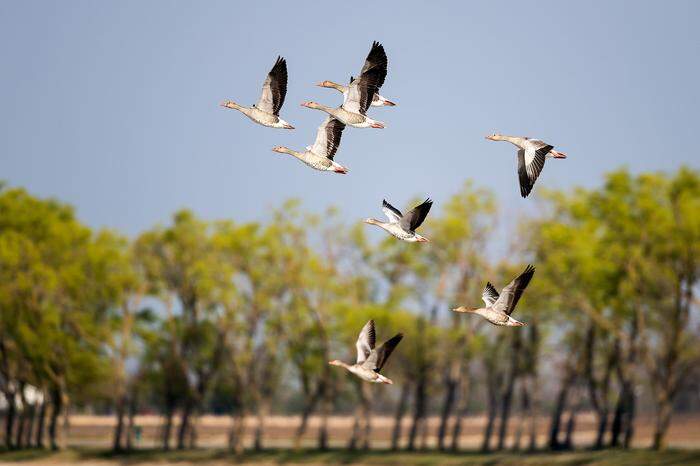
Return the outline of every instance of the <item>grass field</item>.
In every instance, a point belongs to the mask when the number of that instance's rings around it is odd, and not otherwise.
[[[345,450],[333,450],[326,452],[273,450],[236,456],[217,449],[196,450],[180,452],[167,452],[146,450],[126,455],[115,456],[103,450],[81,449],[73,449],[57,453],[42,451],[0,452],[0,463],[20,466],[78,464],[84,466],[138,465],[149,466],[161,464],[169,464],[207,466],[230,464],[255,465],[326,465],[330,464],[426,466],[479,465],[489,466],[506,465],[596,465],[605,466],[700,465],[700,450],[672,450],[664,452],[652,452],[643,450],[621,451],[614,450],[555,453],[546,452],[529,454],[503,453],[485,454],[469,452],[456,454],[444,454],[432,452],[396,453],[387,451],[349,452]]]

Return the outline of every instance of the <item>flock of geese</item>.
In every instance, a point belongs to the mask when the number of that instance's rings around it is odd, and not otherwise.
[[[322,111],[328,115],[318,129],[313,145],[307,146],[304,151],[298,151],[282,146],[273,147],[272,151],[291,155],[310,167],[317,170],[346,174],[348,169],[334,160],[345,126],[382,129],[385,123],[373,119],[366,114],[370,106],[395,106],[395,103],[379,94],[379,90],[384,83],[387,73],[388,60],[383,45],[375,41],[358,76],[351,77],[347,86],[327,80],[320,82],[318,86],[334,89],[343,94],[343,103],[337,107],[330,107],[311,101],[300,104],[305,107]],[[256,104],[246,107],[229,100],[222,102],[221,106],[239,111],[256,123],[272,128],[295,129],[279,116],[286,95],[288,78],[286,60],[279,56],[263,84],[261,96]],[[403,333],[398,333],[377,348],[374,320],[369,320],[362,329],[356,343],[357,357],[353,365],[334,359],[329,364],[342,367],[365,381],[376,383],[393,384],[392,380],[379,373],[391,354],[403,337]],[[534,275],[535,268],[529,264],[525,270],[498,293],[495,287],[488,281],[482,295],[485,306],[479,308],[462,306],[452,309],[456,312],[478,314],[493,324],[501,326],[522,326],[527,325],[511,316],[522,294]],[[524,199],[530,194],[547,158],[563,159],[567,156],[541,140],[495,133],[485,138],[494,141],[507,141],[517,147],[517,170],[521,195]],[[427,198],[424,202],[404,214],[384,199],[381,208],[389,221],[382,221],[372,218],[365,219],[365,223],[378,226],[398,239],[408,242],[430,242],[416,231],[427,217],[433,202]]]

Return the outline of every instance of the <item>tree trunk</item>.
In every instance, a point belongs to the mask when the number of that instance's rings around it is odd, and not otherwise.
[[[392,433],[391,448],[394,452],[399,449],[402,430],[402,422],[407,408],[411,385],[406,382],[402,384],[400,397],[397,406],[394,418],[394,425]]]
[[[449,418],[452,413],[458,387],[459,375],[459,369],[460,363],[456,361],[451,364],[444,381],[445,389],[445,397],[443,403],[438,434],[438,448],[441,452],[445,450],[445,438],[447,430]]]
[[[602,410],[598,414],[598,421],[596,437],[594,449],[598,450],[603,448],[605,435],[607,428],[609,414],[606,410]]]
[[[4,393],[7,405],[5,420],[5,444],[7,449],[11,449],[14,447],[13,438],[14,427],[16,412],[16,405],[14,392],[8,391]]]
[[[463,418],[467,415],[469,406],[471,384],[470,386],[470,375],[468,369],[467,371],[463,371],[460,383],[461,391],[461,395],[458,401],[458,410],[453,427],[452,434],[451,451],[455,452],[459,450]]]
[[[666,447],[666,437],[672,414],[672,403],[667,399],[658,402],[659,408],[656,416],[655,429],[653,437],[652,450],[664,450]]]
[[[135,418],[137,407],[137,396],[135,388],[131,390],[131,394],[129,398],[128,421],[127,425],[125,446],[127,451],[131,451],[133,448],[133,443],[135,424]]]
[[[22,449],[23,447],[24,434],[25,430],[28,412],[27,406],[27,402],[26,398],[24,394],[25,385],[22,381],[19,385],[18,393],[19,395],[22,408],[17,414],[17,422],[15,436],[16,434],[15,443],[15,448]]]
[[[510,351],[511,357],[510,368],[504,391],[501,397],[500,420],[497,449],[501,450],[505,448],[505,444],[515,384],[518,376],[518,359],[521,347],[519,333],[514,333]]]
[[[233,451],[235,454],[240,455],[244,450],[244,445],[245,423],[246,413],[244,409],[239,413],[232,415],[232,425],[229,434],[228,445],[229,443],[229,450]]]
[[[49,436],[50,448],[55,451],[61,449],[58,440],[58,421],[63,409],[63,394],[60,388],[54,388],[52,391],[52,407],[48,430]]]
[[[552,450],[558,450],[562,448],[562,446],[559,441],[559,434],[561,427],[561,420],[565,410],[567,402],[568,393],[573,380],[572,374],[567,374],[564,379],[560,388],[554,410],[552,414],[549,437],[549,448]]]
[[[636,414],[636,396],[632,387],[631,386],[628,392],[628,396],[625,428],[623,445],[625,449],[629,449],[631,447],[632,441],[634,434],[634,421]]]
[[[113,451],[118,452],[122,451],[122,440],[124,428],[124,420],[126,400],[125,397],[120,395],[117,400],[115,408],[116,424],[113,435]]]
[[[415,387],[414,406],[414,410],[407,448],[410,451],[415,450],[417,434],[418,434],[419,424],[424,420],[425,412],[427,381],[422,371],[420,371],[419,379],[417,381]]]
[[[27,426],[25,432],[25,438],[23,444],[28,448],[32,448],[33,435],[35,420],[37,413],[36,407],[36,403],[27,406],[28,411]]]
[[[497,415],[497,395],[494,390],[489,390],[488,399],[488,404],[487,423],[484,431],[481,449],[482,452],[489,452],[491,447],[490,446],[491,437],[494,429],[495,420]]]
[[[174,413],[175,406],[169,402],[166,406],[165,419],[165,423],[163,429],[162,446],[163,450],[168,451],[170,448],[170,441],[172,432]]]
[[[258,408],[256,415],[256,428],[254,434],[254,449],[257,451],[261,451],[264,446],[264,441],[265,424],[266,420],[269,415],[270,411],[270,400],[261,400],[260,405]]]
[[[36,430],[34,446],[37,448],[44,448],[44,436],[46,413],[46,409],[48,404],[48,400],[46,394],[44,393],[39,411]]]
[[[186,445],[186,439],[189,432],[192,412],[194,407],[194,402],[189,395],[185,402],[181,416],[181,420],[178,432],[177,450],[181,450],[185,449]]]

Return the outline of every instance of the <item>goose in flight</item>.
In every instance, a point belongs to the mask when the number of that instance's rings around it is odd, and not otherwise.
[[[356,342],[357,356],[356,363],[351,365],[339,360],[328,361],[330,365],[343,367],[361,379],[369,382],[376,383],[393,384],[392,380],[379,373],[391,354],[403,337],[403,333],[399,333],[382,344],[379,348],[375,348],[375,325],[373,320],[369,320],[362,329]]]
[[[325,112],[349,126],[361,128],[384,128],[384,123],[374,120],[365,114],[379,88],[383,82],[386,75],[387,59],[382,47],[382,54],[374,54],[372,61],[362,69],[361,73],[356,79],[352,79],[341,107],[333,108],[313,102],[307,102],[300,104],[308,108],[317,109]]]
[[[429,240],[419,234],[415,231],[424,221],[432,205],[431,199],[426,199],[423,203],[415,207],[404,215],[384,199],[382,209],[390,222],[384,222],[371,218],[365,219],[365,223],[378,226],[391,234],[397,238],[409,242],[429,242]]]
[[[518,172],[521,195],[524,199],[529,195],[540,173],[543,169],[546,158],[554,158],[563,159],[567,157],[565,153],[554,150],[552,146],[538,139],[532,139],[525,137],[506,136],[495,133],[485,138],[494,141],[506,141],[511,143],[518,147],[517,155],[518,161]]]
[[[279,117],[279,112],[284,102],[287,90],[287,82],[288,78],[286,61],[283,57],[278,57],[276,62],[263,84],[262,93],[258,102],[251,107],[245,107],[229,100],[222,102],[221,106],[239,111],[255,122],[264,126],[287,129],[294,129],[294,127]]]
[[[470,308],[463,306],[452,309],[453,311],[463,313],[474,313],[480,315],[493,324],[501,326],[524,326],[528,324],[514,319],[511,315],[525,289],[534,275],[535,269],[532,265],[528,265],[524,271],[504,288],[502,290],[500,296],[492,284],[488,282],[482,294],[482,299],[485,303],[485,307],[479,308]]]
[[[335,154],[339,146],[345,125],[337,119],[328,116],[318,128],[316,139],[313,146],[307,146],[305,152],[298,152],[283,146],[276,146],[272,150],[276,152],[289,154],[295,157],[307,165],[317,170],[326,171],[331,171],[343,174],[347,173],[347,169],[333,160]]]
[[[375,41],[366,59],[360,75],[374,66],[378,64],[383,72],[379,77],[376,90],[371,101],[371,106],[394,106],[397,104],[378,94],[379,88],[383,85],[386,75],[386,64],[382,68],[380,63],[388,63],[385,51],[383,45]],[[345,100],[348,96],[349,86],[342,85],[334,82],[326,80],[317,84],[317,86],[335,89],[343,94]],[[353,82],[352,76],[349,82]]]

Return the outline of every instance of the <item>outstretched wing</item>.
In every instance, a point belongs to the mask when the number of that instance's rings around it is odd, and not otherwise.
[[[313,145],[309,150],[318,155],[324,156],[332,160],[339,146],[344,128],[345,128],[345,124],[334,118],[329,116],[324,121],[318,128],[316,139]]]
[[[376,372],[380,372],[391,354],[403,337],[403,333],[400,333],[388,340],[377,349],[372,352],[364,363],[363,367],[373,370]]]
[[[390,204],[385,200],[383,200],[382,210],[388,218],[391,223],[396,223],[400,222],[403,216],[401,212]]]
[[[256,105],[258,109],[271,114],[278,115],[281,108],[284,102],[287,90],[287,83],[288,79],[286,61],[284,58],[278,56],[277,60],[263,84],[261,97]]]
[[[357,356],[357,364],[361,364],[365,362],[370,355],[375,346],[375,328],[373,320],[369,320],[362,329],[356,342]]]
[[[493,305],[494,310],[510,315],[515,308],[523,292],[528,285],[534,274],[535,269],[532,265],[528,265],[524,271],[517,277],[513,280],[501,291],[501,295]]]
[[[482,299],[486,305],[486,306],[490,306],[494,304],[499,298],[499,294],[493,285],[488,281],[482,293]]]
[[[554,147],[549,145],[545,145],[538,149],[533,146],[527,149],[520,149],[518,152],[518,172],[521,192],[521,196],[525,198],[529,195],[536,181],[544,166],[547,153]]]
[[[431,208],[433,202],[429,199],[426,199],[423,203],[417,206],[404,215],[400,222],[402,228],[407,231],[414,231],[422,224]]]
[[[379,72],[377,76],[377,90],[383,85],[387,73],[388,59],[382,44],[376,41],[374,41],[371,49],[367,56],[360,74],[362,75],[371,70],[377,69]]]

